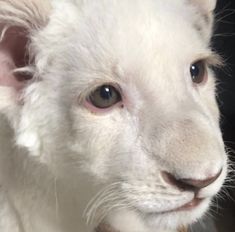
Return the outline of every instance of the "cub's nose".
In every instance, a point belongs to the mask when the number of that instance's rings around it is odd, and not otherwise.
[[[182,190],[187,191],[192,191],[196,192],[203,188],[204,188],[208,186],[218,179],[222,172],[222,168],[216,175],[203,180],[191,179],[184,179],[177,178],[171,174],[167,172],[162,172],[162,176],[165,181],[169,184],[173,185]]]

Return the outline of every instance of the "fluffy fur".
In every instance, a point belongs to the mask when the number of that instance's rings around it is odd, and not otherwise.
[[[122,232],[148,232],[170,230],[175,231],[180,227],[194,222],[202,216],[207,209],[213,196],[219,191],[227,172],[225,151],[219,127],[219,113],[215,98],[215,82],[213,73],[208,66],[217,63],[216,55],[210,49],[210,39],[213,22],[212,12],[216,4],[215,0],[118,0],[42,0],[0,0],[0,25],[1,29],[0,60],[0,177],[1,184],[0,195],[1,206],[0,213],[0,232],[91,232],[102,221]],[[189,191],[182,191],[165,181],[160,173],[167,171],[178,178],[202,180],[217,174],[222,169],[222,174],[215,182],[199,191],[198,196],[205,199],[199,206],[187,211],[171,211],[191,201],[195,195]],[[107,112],[93,112],[84,102],[94,88],[106,83],[112,83],[121,89],[123,100],[123,107],[115,107]],[[189,70],[192,63],[201,59],[206,60],[208,79],[206,83],[197,86],[192,83]]]

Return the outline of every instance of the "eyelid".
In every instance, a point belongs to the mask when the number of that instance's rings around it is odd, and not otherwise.
[[[123,104],[122,101],[119,102],[112,106],[108,108],[98,108],[94,106],[89,102],[88,101],[84,101],[83,106],[87,109],[92,113],[98,115],[104,115],[105,113],[109,113],[111,111],[115,108],[119,106],[123,108]]]
[[[96,82],[95,84],[91,85],[82,92],[79,96],[77,101],[80,106],[85,108],[91,112],[91,113],[104,115],[104,114],[109,112],[118,107],[124,108],[124,98],[123,91],[119,83],[115,82],[102,82],[98,83]],[[120,97],[120,99],[118,102],[111,106],[106,108],[101,108],[94,106],[92,102],[89,99],[90,94],[100,87],[105,86],[105,85],[112,86],[118,93]]]

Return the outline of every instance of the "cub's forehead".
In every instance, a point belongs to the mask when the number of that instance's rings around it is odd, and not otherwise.
[[[127,72],[131,72],[141,68],[143,72],[150,69],[158,64],[169,65],[174,65],[185,62],[192,62],[196,59],[198,54],[207,50],[207,45],[196,28],[194,26],[194,22],[198,16],[194,8],[182,0],[177,1],[167,0],[162,1],[150,0],[119,0],[101,0],[99,1],[89,0],[83,1],[76,0],[62,2],[57,14],[58,20],[54,22],[61,21],[61,25],[64,25],[64,30],[60,32],[65,41],[61,44],[69,55],[73,54],[73,64],[78,67],[83,74],[92,70],[99,71],[108,75],[108,71],[113,72],[113,67],[117,65]]]
[[[82,38],[88,42],[96,40],[97,44],[100,42],[105,46],[105,42],[113,46],[114,50],[117,46],[119,52],[123,47],[127,48],[129,47],[144,44],[142,45],[152,47],[155,45],[162,46],[176,42],[180,45],[185,45],[184,41],[188,38],[191,42],[194,40],[200,40],[200,38],[195,38],[195,34],[199,35],[195,23],[198,14],[194,8],[190,5],[185,3],[186,1],[181,0],[177,1],[165,0],[164,1],[148,0],[143,1],[139,0],[112,1],[108,0],[95,1],[89,0],[78,6],[79,21],[77,25],[77,30],[78,34],[82,34]],[[136,47],[137,51],[142,47]]]

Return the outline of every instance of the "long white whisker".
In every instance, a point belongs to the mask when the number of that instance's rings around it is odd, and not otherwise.
[[[114,196],[117,194],[118,196],[118,191],[116,190],[116,186],[120,184],[120,182],[116,182],[107,186],[97,193],[91,200],[87,205],[86,209],[84,211],[83,216],[86,218],[87,224],[93,223],[95,219],[98,209],[103,205],[113,201],[118,197]]]
[[[59,203],[58,198],[57,183],[57,177],[55,177],[54,180],[54,189],[55,203],[56,217],[57,220],[59,220]]]

